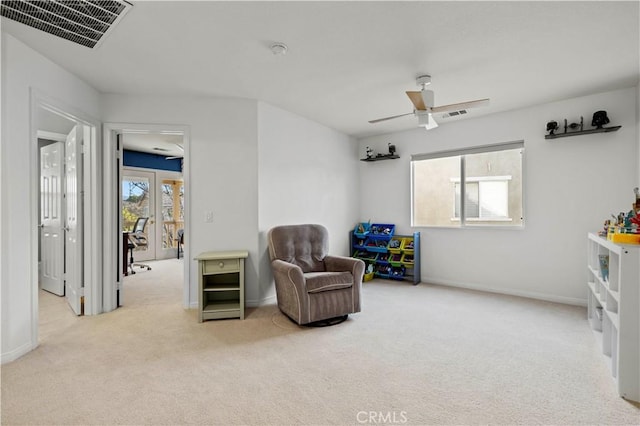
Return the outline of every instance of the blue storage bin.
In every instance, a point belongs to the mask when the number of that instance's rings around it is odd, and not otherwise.
[[[371,225],[370,223],[360,223],[354,227],[354,235],[358,238],[365,238],[368,236]]]
[[[391,270],[389,274],[389,278],[392,279],[400,280],[404,280],[404,275],[405,277],[406,270],[404,266],[400,266],[402,267],[395,267],[391,268]]]
[[[390,254],[388,253],[380,253],[378,256],[376,263],[385,265],[388,264],[389,264],[389,260]]]
[[[368,235],[369,238],[379,239],[383,239],[388,240],[393,236],[395,229],[395,225],[391,224],[371,224]]]
[[[386,253],[387,251],[387,244],[385,240],[373,238],[368,238],[365,243],[365,249],[368,251],[380,253]]]
[[[354,248],[358,250],[363,250],[366,248],[365,241],[366,243],[366,238],[361,238],[357,237],[359,238],[354,238]]]

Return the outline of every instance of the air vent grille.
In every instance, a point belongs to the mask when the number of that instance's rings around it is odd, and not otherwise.
[[[441,117],[446,118],[453,117],[462,115],[467,114],[467,110],[460,110],[458,111],[452,111],[445,114]]]
[[[32,1],[17,0],[1,0],[1,16],[11,19],[56,36],[90,48],[96,47],[115,23],[121,19],[132,5],[124,1],[112,0],[39,0]]]

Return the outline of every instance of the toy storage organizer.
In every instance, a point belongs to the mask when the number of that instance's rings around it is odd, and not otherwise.
[[[421,281],[420,274],[420,233],[416,232],[411,235],[395,235],[395,224],[379,224],[359,223],[350,234],[351,256],[363,260],[366,264],[365,271],[365,282],[374,277],[403,281],[410,281],[415,285]],[[373,274],[367,274],[366,271],[370,269],[370,264],[373,270]]]

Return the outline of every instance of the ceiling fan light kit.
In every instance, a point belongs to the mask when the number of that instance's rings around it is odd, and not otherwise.
[[[426,111],[418,111],[417,110],[416,115],[418,118],[418,124],[420,127],[424,127],[426,130],[430,130],[439,126],[438,125],[437,123],[433,118],[432,114]]]
[[[447,112],[454,111],[458,112],[463,110],[466,115],[466,109],[476,107],[488,105],[489,102],[488,98],[440,106],[435,106],[435,100],[434,91],[425,89],[427,85],[431,84],[431,75],[421,75],[416,78],[416,84],[422,89],[419,91],[407,91],[406,93],[414,106],[414,112],[403,114],[372,120],[368,122],[372,124],[401,117],[412,114],[418,118],[418,125],[428,130],[438,127],[437,123],[433,117],[433,113]]]

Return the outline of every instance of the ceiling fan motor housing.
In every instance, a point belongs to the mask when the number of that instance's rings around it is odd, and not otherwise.
[[[430,84],[431,82],[431,76],[429,75],[420,75],[422,76],[418,76],[416,80],[417,85],[423,87]]]

